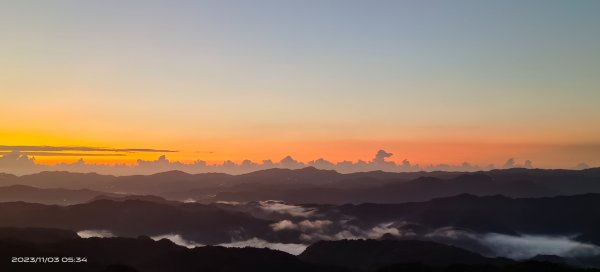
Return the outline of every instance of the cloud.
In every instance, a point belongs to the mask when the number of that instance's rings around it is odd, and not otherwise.
[[[1,156],[0,157],[0,172],[7,172],[15,174],[22,174],[29,173],[35,170],[40,168],[35,163],[35,158],[27,156],[18,151],[12,151]],[[43,165],[41,168],[43,169]]]
[[[430,238],[436,239],[441,238],[447,238],[456,240],[473,239],[478,239],[478,236],[473,233],[466,231],[449,227],[443,227],[445,228],[440,228],[426,234],[425,237]]]
[[[167,155],[160,155],[157,160],[146,160],[138,159],[136,164],[140,167],[166,167],[178,165],[181,165],[181,163],[173,163],[168,160],[166,156]]]
[[[259,207],[264,211],[271,213],[287,214],[296,217],[308,217],[312,216],[316,213],[316,209],[305,208],[305,207],[286,204],[285,202],[273,200],[269,200],[265,201],[259,201]]]
[[[284,220],[277,222],[270,225],[273,231],[292,230],[299,230],[303,232],[322,232],[328,228],[333,225],[333,222],[329,220],[304,220],[297,223],[298,224],[294,223],[290,220]]]
[[[336,165],[333,163],[322,158],[315,160],[308,163],[309,166],[312,166],[316,168],[329,170],[334,169]]]
[[[105,152],[129,152],[133,153],[142,152],[150,152],[148,153],[157,152],[166,153],[175,152],[179,152],[174,150],[159,149],[143,148],[107,148],[97,147],[75,146],[18,146],[4,145],[0,145],[0,150],[3,151],[61,151],[82,151]]]
[[[394,222],[387,222],[381,223],[376,225],[369,229],[364,230],[354,226],[346,226],[346,229],[358,237],[366,239],[379,239],[386,235],[390,235],[396,237],[411,237],[417,235],[411,230],[403,230],[393,225],[397,224]]]
[[[374,159],[373,160],[374,163],[386,163],[385,159],[390,157],[394,155],[391,153],[389,153],[383,150],[379,150],[376,154]]]
[[[514,168],[516,164],[515,165],[515,161],[514,158],[511,158],[509,159],[504,163],[503,168]]]
[[[364,239],[365,237],[361,235],[357,235],[352,232],[348,230],[344,230],[337,233],[333,235],[333,240],[342,240],[346,239],[347,240],[351,240]]]
[[[236,206],[244,204],[242,202],[232,201],[217,201],[214,203],[219,204],[232,206]]]
[[[35,151],[18,151],[20,154],[28,156],[77,156],[81,157],[96,156],[125,156],[125,154],[119,153],[82,153],[60,152],[55,152]],[[0,151],[0,154],[8,154],[16,151],[13,151],[9,152],[5,151]]]
[[[358,231],[357,232],[358,228],[354,230],[348,229],[342,230],[335,232],[332,234],[327,234],[319,232],[311,233],[304,233],[299,237],[301,241],[312,242],[316,242],[322,240],[352,240],[365,239],[367,238],[362,231]]]
[[[272,243],[265,240],[254,237],[248,240],[219,244],[219,246],[228,247],[245,248],[243,247],[266,248],[282,251],[294,255],[298,255],[302,253],[308,246],[303,244],[287,243]]]
[[[332,229],[334,224],[333,221],[327,220],[303,220],[297,223],[295,223],[290,220],[283,220],[278,222],[277,222],[270,225],[271,229],[276,232],[280,231],[291,230],[296,230],[301,232],[299,239],[305,242],[312,243],[321,240],[329,240],[350,239],[349,236],[356,237],[352,234],[347,237],[343,238],[336,237],[333,235],[326,233]]]
[[[170,150],[148,149],[121,149],[82,147],[25,146],[0,146],[0,172],[4,172],[18,175],[35,173],[45,171],[64,171],[85,173],[94,172],[101,174],[118,175],[144,175],[176,170],[191,173],[206,173],[215,172],[233,174],[243,174],[255,171],[276,168],[298,169],[309,165],[321,169],[333,170],[344,173],[375,171],[403,172],[424,171],[469,171],[489,170],[497,168],[492,164],[484,166],[473,165],[467,162],[456,165],[445,164],[427,165],[412,164],[407,158],[399,163],[385,160],[393,154],[384,150],[379,150],[371,161],[344,161],[333,163],[324,159],[319,159],[305,163],[295,160],[289,155],[277,163],[270,160],[264,160],[260,163],[248,160],[244,160],[239,163],[229,160],[219,163],[209,164],[205,161],[199,160],[189,163],[169,160],[165,154],[161,154],[154,160],[137,160],[134,165],[120,164],[100,164],[88,163],[82,159],[76,163],[60,163],[52,165],[36,164],[34,156],[78,156],[82,157],[93,156],[126,156],[128,152],[177,152]],[[513,159],[509,159],[503,168],[521,167]],[[524,167],[533,167],[532,161],[524,161]],[[576,168],[590,168],[585,163]],[[38,151],[30,151],[35,149],[42,149]],[[14,151],[10,148],[20,149]],[[115,153],[116,151],[125,153]]]
[[[2,162],[9,163],[14,163],[12,162],[19,163],[25,163],[29,165],[34,165],[34,161],[36,161],[32,158],[30,158],[26,155],[18,151],[12,151],[10,152],[4,153],[2,157],[0,157],[0,161]]]
[[[482,234],[460,229],[456,229],[451,227],[447,227],[434,230],[424,235],[424,238],[443,243],[451,244],[484,254],[484,255],[505,257],[518,260],[531,258],[537,255],[555,255],[563,257],[587,257],[600,255],[600,247],[590,244],[583,243],[573,240],[570,236],[564,235],[510,235],[494,233],[488,233]]]
[[[369,231],[366,234],[367,237],[371,239],[378,239],[382,237],[387,234],[389,234],[396,237],[403,236],[398,228],[390,227],[390,225],[388,224],[381,224],[379,225],[374,227]]]
[[[282,159],[279,163],[279,165],[285,168],[296,169],[296,168],[300,168],[305,166],[304,164],[294,159],[290,156],[286,156],[286,157]]]
[[[163,234],[165,235],[152,236],[151,239],[158,241],[164,239],[170,240],[172,242],[178,245],[183,246],[189,248],[204,246],[203,244],[197,243],[193,241],[184,239],[181,235],[177,234]]]
[[[594,245],[582,243],[574,240],[566,236],[555,236],[527,235],[515,236],[493,233],[482,235],[481,241],[483,245],[487,245],[496,255],[516,259],[527,259],[540,254],[547,255],[555,255],[565,257],[588,257],[600,254],[600,247]]]
[[[189,248],[200,247],[205,245],[197,243],[196,242],[184,239],[181,235],[177,234],[164,234],[162,235],[152,236],[151,239],[158,241],[163,239],[167,239],[176,244],[182,246]],[[78,232],[77,231],[77,235],[82,238],[90,238],[94,237],[103,238],[107,238],[116,237],[111,231],[107,230],[83,230]]]
[[[300,240],[307,242],[315,242],[321,240],[362,239],[379,239],[386,235],[390,235],[396,237],[413,237],[417,235],[411,230],[404,231],[398,228],[393,226],[396,223],[382,223],[367,229],[362,229],[353,225],[349,225],[341,220],[337,225],[329,220],[316,220],[312,221],[308,220],[304,220],[293,226],[293,229],[297,229],[303,232],[300,236]]]
[[[299,229],[305,232],[312,231],[322,231],[327,228],[331,226],[333,222],[329,220],[316,220],[312,221],[308,220],[304,220],[298,223],[298,225]]]
[[[298,226],[291,221],[289,220],[283,220],[276,223],[270,224],[270,228],[271,227],[273,231],[292,230],[294,230],[298,228]]]
[[[77,235],[82,238],[90,238],[94,237],[103,238],[108,238],[115,237],[115,236],[111,231],[107,230],[84,230],[77,232]]]

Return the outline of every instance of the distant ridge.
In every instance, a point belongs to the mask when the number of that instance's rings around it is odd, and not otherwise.
[[[293,203],[329,203],[334,204],[372,202],[379,203],[394,203],[420,201],[466,193],[477,195],[494,195],[499,194],[515,197],[541,197],[600,192],[600,168],[577,170],[512,169],[473,172],[425,172],[393,173],[380,171],[342,174],[332,170],[322,170],[311,167],[296,170],[276,168],[238,175],[216,173],[190,174],[179,171],[172,171],[149,175],[120,176],[102,175],[92,173],[46,172],[22,176],[0,175],[0,186],[25,185],[40,188],[60,188],[73,190],[86,189],[108,193],[134,195],[156,195],[171,200],[183,201],[187,200],[206,203],[218,201],[240,201],[244,202],[268,199],[277,199]]]

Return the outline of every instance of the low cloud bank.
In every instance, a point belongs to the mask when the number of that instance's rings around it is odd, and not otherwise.
[[[77,235],[82,238],[91,238],[95,237],[102,238],[108,238],[115,237],[115,236],[111,231],[107,230],[84,230],[77,232]]]
[[[286,243],[274,243],[256,237],[246,240],[220,244],[217,246],[241,248],[247,247],[262,248],[267,248],[286,252],[290,254],[297,255],[301,254],[308,246],[304,244]],[[191,240],[185,239],[179,234],[170,233],[168,234],[158,235],[150,237],[153,241],[159,241],[163,239],[169,240],[175,244],[188,248],[192,248],[205,246],[205,245]],[[116,237],[110,230],[83,230],[76,233],[82,238],[109,238]]]
[[[276,223],[270,225],[273,231],[292,230],[300,230],[304,232],[317,231],[322,231],[327,228],[333,224],[333,222],[329,220],[304,220],[294,224],[291,220],[283,220]]]
[[[311,220],[307,219],[295,222],[291,220],[285,219],[270,225],[273,232],[290,231],[300,231],[299,239],[304,242],[311,243],[321,240],[362,239],[379,239],[388,236],[397,238],[412,237],[416,235],[413,231],[407,230],[403,230],[395,226],[395,223],[382,223],[368,229],[362,229],[356,226],[350,225],[344,221],[334,222],[330,220]]]
[[[585,258],[600,255],[600,247],[592,244],[583,243],[573,239],[574,236],[562,235],[533,235],[529,234],[515,235],[510,235],[495,233],[478,233],[467,230],[450,227],[440,228],[433,230],[425,230],[417,231],[413,229],[415,225],[404,222],[385,222],[366,228],[361,228],[343,221],[334,222],[330,220],[286,219],[269,225],[274,232],[295,231],[299,232],[299,240],[307,244],[323,240],[360,239],[380,239],[384,238],[428,240],[457,246],[492,257],[505,257],[518,260],[527,259],[540,255],[554,255],[569,258]]]
[[[566,236],[551,236],[531,235],[513,236],[493,233],[483,235],[480,241],[484,245],[488,246],[496,255],[516,259],[526,259],[531,258],[537,255],[555,255],[563,257],[590,257],[600,254],[600,247],[590,244],[583,243],[573,240]]]
[[[533,235],[529,234],[517,235],[510,235],[495,233],[490,233],[480,234],[464,230],[449,228],[441,228],[424,235],[425,238],[435,241],[452,244],[491,256],[497,256],[520,260],[534,257],[537,255],[553,255],[571,258],[596,256],[600,254],[600,247],[592,244],[588,244],[573,240],[572,236],[564,235]]]
[[[266,212],[271,213],[285,214],[290,215],[294,217],[308,217],[312,216],[316,213],[316,209],[307,208],[300,206],[292,205],[281,201],[271,200],[266,201],[259,201],[259,205],[262,210]]]
[[[301,254],[309,244],[322,240],[363,239],[379,239],[384,238],[428,240],[458,246],[491,257],[505,257],[517,260],[529,259],[538,255],[554,255],[569,258],[586,258],[600,255],[600,247],[595,245],[573,240],[573,236],[561,235],[533,235],[529,234],[517,235],[510,235],[495,233],[478,233],[466,230],[449,227],[441,228],[426,232],[416,233],[412,230],[403,227],[404,223],[381,223],[370,228],[363,229],[343,222],[334,222],[330,220],[315,220],[303,219],[295,221],[285,219],[270,225],[273,232],[292,231],[298,231],[300,243],[286,243],[270,242],[257,237],[249,239],[219,244],[219,246],[241,248],[245,247],[266,248],[282,251],[295,255]],[[167,239],[178,245],[190,248],[199,247],[205,245],[184,238],[178,234],[171,233],[150,237],[155,241]],[[83,230],[76,233],[82,238],[89,238],[96,237],[105,238],[116,237],[110,230]]]
[[[19,175],[30,174],[45,171],[96,172],[100,174],[123,175],[150,174],[174,170],[196,173],[218,172],[234,174],[239,174],[274,168],[298,169],[311,166],[320,169],[337,171],[343,173],[374,171],[380,170],[394,172],[429,171],[475,171],[517,167],[533,168],[533,161],[527,160],[522,163],[518,163],[513,159],[509,159],[501,168],[493,165],[479,166],[465,162],[457,165],[444,164],[428,165],[413,164],[406,158],[399,163],[389,160],[394,154],[380,149],[371,160],[366,160],[332,162],[322,158],[306,162],[297,161],[289,155],[279,161],[265,160],[261,162],[256,162],[245,160],[239,163],[230,160],[215,164],[210,164],[203,160],[199,160],[189,163],[169,160],[166,155],[160,155],[156,160],[137,160],[134,165],[118,164],[97,164],[85,162],[84,158],[93,154],[67,153],[61,155],[78,156],[83,158],[73,163],[61,163],[53,165],[45,165],[36,163],[35,156],[49,156],[48,151],[32,153],[28,147],[4,146],[4,152],[0,147],[0,171]],[[142,149],[103,149],[80,147],[74,149],[65,147],[35,147],[40,149],[48,148],[53,151],[65,149],[69,151],[77,150],[90,151],[96,151],[126,152],[122,154],[107,154],[110,155],[124,155],[128,153],[143,152],[177,152],[170,150]],[[576,168],[589,167],[586,163],[581,163]]]
[[[197,247],[204,246],[203,244],[197,243],[193,241],[184,239],[181,235],[177,234],[162,234],[164,235],[153,236],[150,238],[156,241],[158,241],[164,239],[170,240],[172,242],[178,245],[183,246],[189,248],[193,248]]]
[[[294,255],[298,255],[302,253],[308,246],[303,244],[287,243],[272,243],[255,237],[244,241],[239,241],[228,243],[219,244],[219,246],[228,247],[245,248],[243,247],[266,248],[282,251]]]

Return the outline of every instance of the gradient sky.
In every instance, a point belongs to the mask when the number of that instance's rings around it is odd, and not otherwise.
[[[192,161],[198,159],[210,161],[278,159],[289,154],[304,161],[323,157],[333,161],[368,159],[380,148],[393,152],[396,162],[406,158],[417,163],[456,163],[467,161],[478,164],[501,163],[508,158],[530,159],[540,167],[570,167],[580,162],[600,166],[600,1],[349,1],[259,1],[1,1],[0,6],[0,145],[59,145],[122,148],[149,148],[179,150],[168,155],[171,160]],[[126,162],[157,157],[157,153],[137,153],[126,156],[84,157],[88,162]],[[79,158],[71,156],[38,156],[38,162],[72,161]]]

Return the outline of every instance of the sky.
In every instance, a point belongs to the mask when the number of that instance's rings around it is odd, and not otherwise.
[[[0,153],[14,152],[16,146],[46,146],[102,148],[111,150],[59,150],[57,155],[41,148],[28,152],[40,164],[73,163],[81,158],[90,163],[136,163],[137,159],[153,160],[166,153],[170,160],[188,163],[201,160],[209,162],[278,160],[289,155],[302,162],[326,157],[331,162],[369,160],[380,148],[396,154],[388,159],[400,163],[405,159],[421,164],[502,164],[509,158],[533,161],[538,168],[569,168],[583,162],[600,167],[600,26],[600,1],[427,1],[356,1],[350,0],[258,1],[4,1],[0,2],[0,144],[5,147]]]

